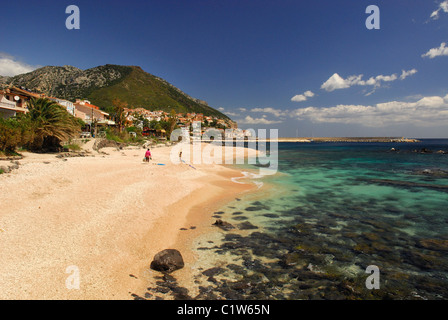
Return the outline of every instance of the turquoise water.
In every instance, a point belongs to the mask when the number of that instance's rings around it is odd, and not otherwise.
[[[233,228],[222,230],[216,227],[217,233],[205,243],[204,239],[196,246],[199,256],[207,254],[215,259],[213,268],[198,268],[197,282],[201,283],[199,299],[223,298],[228,299],[448,299],[448,155],[436,152],[440,150],[448,151],[448,140],[424,140],[414,144],[370,143],[315,143],[309,144],[279,143],[279,172],[274,176],[259,177],[257,166],[241,166],[247,173],[246,183],[256,182],[259,187],[258,191],[239,198],[214,213],[213,219],[220,219],[231,224]],[[366,268],[372,264],[379,269],[379,289],[368,289]]]

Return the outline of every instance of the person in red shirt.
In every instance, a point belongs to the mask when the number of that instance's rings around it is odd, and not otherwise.
[[[148,162],[149,162],[150,158],[152,161],[152,158],[151,154],[150,149],[147,149],[146,153],[145,154],[145,161]]]

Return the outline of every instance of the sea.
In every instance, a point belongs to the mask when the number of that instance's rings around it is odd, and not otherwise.
[[[278,171],[271,175],[259,175],[261,164],[244,164],[237,167],[244,172],[244,177],[233,181],[237,183],[254,183],[257,191],[243,194],[210,215],[210,223],[215,222],[215,231],[197,238],[194,245],[198,260],[195,266],[195,282],[198,292],[194,299],[271,300],[317,300],[364,299],[368,300],[401,299],[431,300],[448,299],[448,140],[436,139],[423,139],[415,143],[345,143],[341,142],[319,143],[278,143]]]

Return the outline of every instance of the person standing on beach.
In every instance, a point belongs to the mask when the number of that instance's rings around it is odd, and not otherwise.
[[[145,154],[145,158],[146,162],[149,162],[150,158],[152,161],[152,156],[149,148],[148,148]]]

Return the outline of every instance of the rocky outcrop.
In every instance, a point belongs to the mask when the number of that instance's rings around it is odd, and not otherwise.
[[[97,139],[94,144],[93,147],[94,150],[99,152],[100,149],[110,147],[117,148],[117,150],[122,150],[125,145],[126,144],[116,142],[116,141],[105,139]]]
[[[19,167],[20,163],[17,161],[10,161],[10,165],[0,165],[0,173],[9,173],[13,170],[19,169]]]
[[[34,91],[44,93],[49,96],[53,96],[73,101],[78,98],[86,97],[93,88],[97,89],[110,85],[126,76],[131,71],[128,68],[119,66],[106,65],[86,70],[82,70],[72,66],[47,66],[33,71],[29,73],[19,75],[3,80],[7,85],[11,85],[28,88]]]
[[[155,255],[153,260],[151,263],[150,268],[157,271],[169,273],[184,267],[184,262],[181,254],[178,250],[174,249],[165,249]]]

